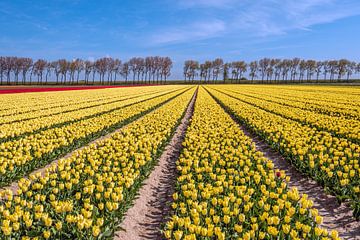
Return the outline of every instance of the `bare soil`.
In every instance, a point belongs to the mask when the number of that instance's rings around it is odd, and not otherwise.
[[[134,205],[128,210],[120,226],[123,230],[115,233],[115,240],[125,239],[126,240],[151,239],[163,239],[161,228],[168,218],[171,212],[172,193],[173,195],[177,175],[176,162],[182,149],[182,143],[185,137],[186,130],[190,122],[191,117],[193,113],[197,92],[196,92],[193,97],[180,124],[177,128],[173,137],[158,160],[158,164],[144,182],[144,184],[139,191],[139,197],[134,201]]]
[[[350,239],[355,240],[360,239],[360,222],[355,219],[352,215],[352,210],[348,203],[339,204],[335,196],[330,195],[325,192],[323,187],[313,180],[302,174],[285,159],[280,153],[273,149],[264,141],[244,126],[240,125],[241,130],[249,137],[252,139],[256,146],[257,150],[263,152],[265,157],[271,160],[274,164],[276,169],[285,170],[286,174],[291,177],[290,181],[288,184],[289,187],[296,187],[301,194],[307,194],[309,199],[311,199],[314,203],[314,207],[319,210],[319,215],[323,216],[323,222],[321,226],[329,231],[336,230],[339,232],[339,236],[343,239]]]

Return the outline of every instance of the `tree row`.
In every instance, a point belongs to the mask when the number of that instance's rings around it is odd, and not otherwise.
[[[193,60],[189,60],[185,61],[183,69],[183,74],[186,81],[193,81],[196,79],[206,82],[216,81],[221,78],[223,80],[229,80],[237,82],[243,79],[248,79],[243,76],[247,76],[250,80],[272,81],[297,81],[301,82],[320,79],[333,81],[337,80],[350,79],[353,74],[360,73],[360,64],[346,59],[318,61],[312,60],[306,60],[298,58],[290,59],[276,59],[264,58],[258,61],[253,61],[248,63],[244,61],[237,61],[226,63],[220,58],[218,58],[212,61],[206,61],[203,63]]]
[[[56,80],[56,84],[79,84],[79,80],[84,80],[86,84],[96,83],[105,84],[113,84],[117,81],[122,80],[126,82],[130,79],[135,83],[161,83],[167,80],[171,73],[172,61],[169,57],[150,56],[145,58],[137,57],[132,58],[128,61],[123,63],[119,59],[108,57],[101,58],[94,61],[76,59],[69,61],[65,59],[61,59],[54,61],[48,61],[41,59],[35,61],[31,58],[17,57],[0,57],[0,84],[9,84],[13,83],[18,84],[35,83],[40,84],[47,83],[51,80]]]

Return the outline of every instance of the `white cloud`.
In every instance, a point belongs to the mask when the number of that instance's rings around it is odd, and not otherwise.
[[[353,16],[360,15],[360,2],[352,0],[180,0],[178,7],[192,8],[191,15],[185,15],[185,21],[190,21],[195,18],[198,22],[189,24],[184,26],[177,23],[165,29],[160,30],[150,36],[151,43],[156,45],[196,41],[215,37],[221,35],[225,37],[246,37],[246,39],[260,37],[264,39],[270,36],[284,35],[289,33],[294,30],[300,30],[307,31],[311,30],[313,26],[323,24],[330,23],[345,18]]]
[[[351,16],[360,15],[360,4],[345,0],[344,1],[328,0],[274,0],[270,1],[264,0],[260,0],[249,4],[241,10],[236,15],[233,20],[234,23],[233,28],[239,30],[246,30],[248,33],[260,36],[280,35],[285,34],[294,29],[308,30],[315,25],[329,23]]]
[[[152,41],[151,42],[155,44],[162,44],[175,43],[191,41],[199,40],[214,37],[221,33],[225,31],[226,27],[224,22],[220,20],[215,20],[199,22],[187,25],[179,28],[167,29],[158,32],[151,37]]]

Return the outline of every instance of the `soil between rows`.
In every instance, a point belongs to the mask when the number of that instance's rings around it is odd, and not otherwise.
[[[126,213],[120,227],[122,230],[115,233],[114,240],[160,239],[163,239],[161,228],[166,221],[171,211],[171,202],[177,175],[176,162],[182,149],[182,143],[185,137],[186,130],[190,123],[191,118],[193,114],[197,93],[196,91],[188,107],[184,116],[176,130],[171,140],[158,160],[158,164],[144,182],[144,184],[138,192],[139,196],[134,202],[134,204]]]
[[[245,135],[252,139],[255,144],[257,150],[263,153],[265,157],[272,161],[274,163],[275,169],[284,170],[287,176],[291,176],[287,186],[291,187],[296,187],[300,194],[307,194],[309,199],[314,202],[314,207],[319,210],[319,215],[323,217],[323,222],[321,226],[329,231],[333,230],[337,230],[342,239],[360,240],[360,222],[355,219],[352,214],[353,211],[349,205],[345,203],[339,204],[335,196],[330,195],[325,192],[323,187],[317,183],[317,182],[302,174],[278,152],[270,147],[271,146],[263,140],[250,129],[244,125],[226,109],[211,95],[218,103],[230,116],[238,125]]]

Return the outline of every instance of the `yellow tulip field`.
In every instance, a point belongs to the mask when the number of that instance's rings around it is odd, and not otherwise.
[[[336,229],[330,229],[323,223],[323,219],[311,196],[289,185],[291,179],[283,169],[277,169],[262,150],[257,148],[253,138],[242,130],[241,125],[268,145],[305,177],[313,179],[329,194],[336,197],[339,203],[349,203],[354,219],[360,216],[360,87],[265,85],[214,85],[183,85],[147,86],[85,90],[4,94],[0,96],[0,239],[113,239],[118,231],[133,231],[119,228],[128,210],[142,194],[138,194],[144,182],[158,165],[159,160],[185,118],[187,112],[191,112],[178,149],[180,153],[172,162],[176,172],[176,180],[172,185],[168,203],[170,207],[158,230],[165,239],[237,239],[241,240],[260,239],[299,239],[336,240],[342,238]]]

